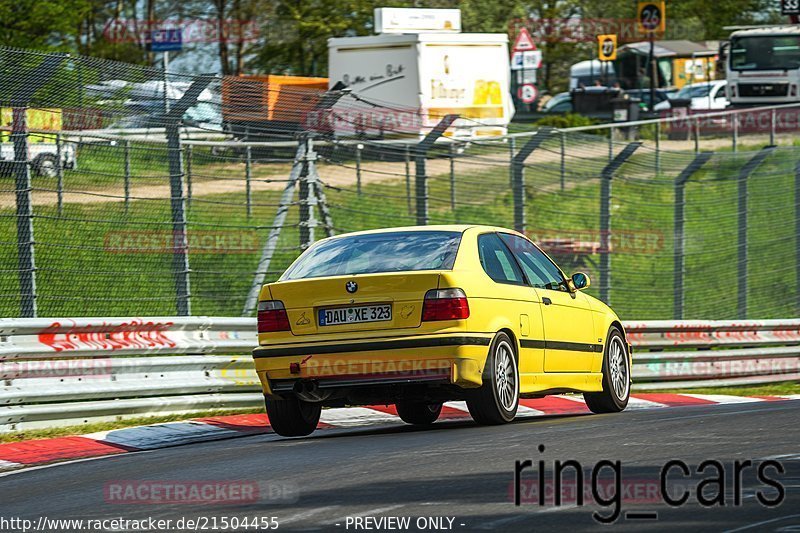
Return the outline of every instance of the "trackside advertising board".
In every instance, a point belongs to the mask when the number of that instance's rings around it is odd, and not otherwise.
[[[465,137],[502,134],[514,113],[509,92],[508,38],[503,34],[384,34],[373,36],[329,39],[329,87],[342,82],[361,98],[378,105],[355,106],[352,98],[343,99],[335,108],[333,129],[338,133],[349,133],[359,130],[371,135],[423,134],[435,125],[445,114],[459,114],[462,118],[445,134]]]

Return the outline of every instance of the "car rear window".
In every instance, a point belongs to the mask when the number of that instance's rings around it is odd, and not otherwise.
[[[309,278],[358,274],[409,271],[436,270],[452,270],[463,233],[454,231],[405,231],[347,236],[322,242],[314,246],[283,274],[281,281]]]

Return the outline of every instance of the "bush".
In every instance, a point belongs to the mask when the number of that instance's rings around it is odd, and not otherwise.
[[[581,115],[572,113],[568,113],[563,115],[556,115],[548,116],[536,121],[535,125],[539,127],[543,127],[547,126],[561,129],[593,125],[597,123],[596,121],[588,117]]]

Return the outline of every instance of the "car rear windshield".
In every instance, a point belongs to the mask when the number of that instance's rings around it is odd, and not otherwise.
[[[433,270],[449,270],[453,268],[462,233],[453,231],[405,231],[397,232],[346,236],[322,242],[314,246],[282,276],[281,281],[309,278],[355,274]]]

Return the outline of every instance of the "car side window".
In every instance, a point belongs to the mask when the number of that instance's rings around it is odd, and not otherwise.
[[[489,277],[496,282],[503,283],[524,284],[524,277],[519,267],[508,249],[495,233],[486,234],[480,235],[478,239],[478,246],[481,265]]]
[[[519,262],[532,285],[538,288],[567,291],[561,271],[534,245],[528,240],[516,235],[502,233],[501,237],[511,250]]]

